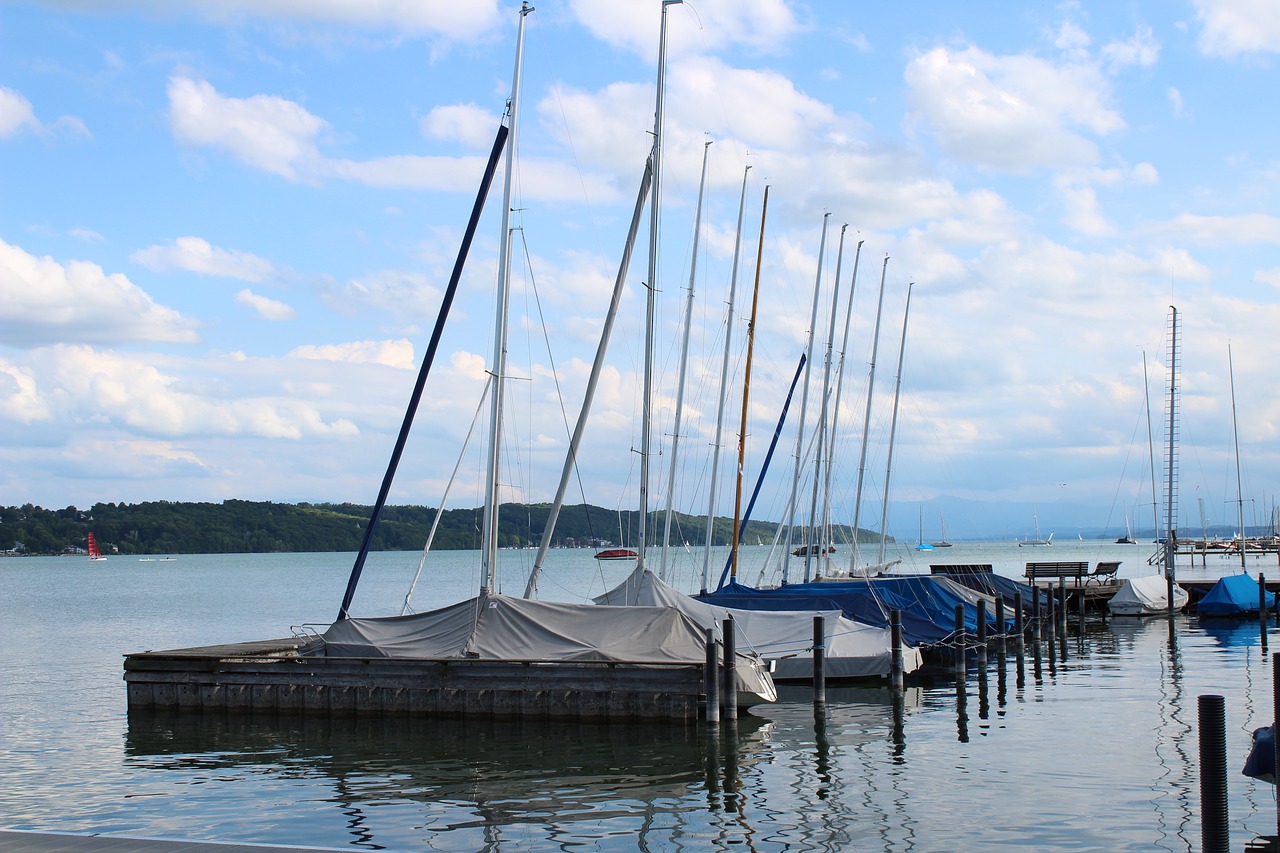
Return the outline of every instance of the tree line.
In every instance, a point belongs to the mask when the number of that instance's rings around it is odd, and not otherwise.
[[[32,505],[0,508],[0,553],[28,555],[84,553],[90,531],[105,554],[163,554],[358,551],[373,507],[347,503],[285,503],[227,500],[220,503],[155,501],[138,503],[98,503],[89,508],[47,509]],[[581,504],[562,508],[552,545],[556,547],[637,546],[639,513]],[[385,506],[370,543],[373,550],[417,550],[425,546],[437,509],[424,506]],[[537,547],[550,512],[550,504],[508,504],[500,507],[498,540],[501,548]],[[441,550],[478,549],[483,512],[481,508],[444,510],[432,546]],[[675,513],[671,542],[699,546],[705,541],[706,518]],[[747,523],[743,540],[752,544],[771,541],[778,525],[767,520]],[[732,519],[718,517],[713,524],[713,544],[726,545],[732,537]],[[647,527],[650,542],[659,540],[663,515],[654,511]],[[860,540],[871,540],[872,534],[862,530]]]

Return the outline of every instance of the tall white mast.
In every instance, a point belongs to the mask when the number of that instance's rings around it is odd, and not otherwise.
[[[868,376],[867,398],[864,419],[860,457],[855,495],[853,543],[851,549],[849,573],[854,573],[857,567],[859,527],[862,491],[868,442],[869,426],[873,396],[876,362],[884,294],[885,280],[889,258],[887,253],[883,261],[876,316],[874,325],[872,345]]]
[[[511,256],[511,232],[510,225],[511,199],[517,136],[518,105],[520,89],[525,18],[534,9],[525,1],[521,7],[513,83],[507,113],[509,132],[507,142],[498,267],[497,300],[492,366],[493,390],[491,397],[488,454],[482,533],[482,557],[483,591],[495,592],[499,511],[499,475],[501,464],[501,440],[506,362]]]
[[[722,432],[727,390],[727,385],[735,311],[737,280],[739,265],[748,174],[751,167],[747,165],[744,171],[731,272],[724,345],[715,435],[712,452],[712,464],[710,477],[707,520],[700,591],[705,594],[708,586],[717,494],[718,470],[722,446]]]
[[[674,416],[670,464],[660,568],[660,577],[668,582],[668,560],[678,458],[678,453],[687,367],[687,361],[696,277],[698,251],[709,148],[714,143],[708,140],[704,145],[704,153],[695,218],[691,265],[685,312],[681,357],[678,374],[676,404]]]
[[[830,500],[831,478],[833,466],[831,462],[834,458],[840,412],[845,358],[852,319],[852,311],[856,288],[856,281],[861,249],[864,241],[859,240],[856,247],[853,273],[847,303],[845,322],[836,379],[836,388],[828,442],[828,464],[825,477],[824,494],[823,541],[831,541],[830,528]],[[856,530],[854,534],[856,540]]]
[[[656,314],[655,302],[658,285],[658,258],[661,167],[661,135],[663,126],[667,7],[683,0],[662,0],[656,100],[652,155],[653,173],[651,189],[651,204],[646,299],[645,338],[642,396],[642,418],[640,444],[641,461],[637,569],[645,569],[649,505],[650,458],[653,382],[653,360]]]
[[[1233,364],[1230,343],[1228,346],[1229,369],[1233,432],[1237,481],[1238,524],[1240,532],[1240,558],[1242,572],[1247,570],[1245,529],[1243,511],[1243,500],[1238,431]]]
[[[891,419],[889,439],[886,461],[886,469],[880,525],[881,535],[877,563],[884,565],[885,546],[887,534],[887,509],[889,501],[893,451],[900,394],[911,293],[913,283],[909,283],[904,317]]]
[[[804,370],[800,412],[798,421],[793,480],[790,496],[787,506],[788,527],[783,560],[782,583],[786,584],[789,580],[789,565],[794,538],[797,496],[803,460],[804,438],[808,394],[810,379],[822,276],[823,259],[830,213],[824,213],[810,321],[807,349],[807,358]],[[806,573],[809,562],[808,534],[802,540],[805,544],[805,559]]]
[[[831,314],[829,322],[822,388],[822,397],[818,425],[816,454],[809,520],[809,533],[806,539],[817,539],[819,573],[827,557],[828,540],[818,512],[818,498],[822,477],[824,462],[830,467],[830,457],[823,458],[827,443],[827,432],[828,406],[839,293],[844,239],[848,224],[842,224],[839,237],[836,268],[831,299]],[[810,581],[810,553],[813,549],[807,547],[805,561],[805,582]]]

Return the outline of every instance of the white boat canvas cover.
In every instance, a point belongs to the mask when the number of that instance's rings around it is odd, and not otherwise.
[[[501,595],[486,594],[430,612],[394,617],[350,618],[333,623],[323,634],[325,657],[380,657],[406,659],[466,659],[516,661],[605,661],[639,663],[706,663],[705,633],[696,622],[675,607],[605,607],[589,604],[547,602]],[[736,667],[740,694],[752,694],[764,701],[776,700],[776,690],[760,659],[746,652],[739,652]]]
[[[678,608],[704,629],[713,628],[719,638],[724,618],[734,618],[738,646],[756,652],[769,663],[774,677],[782,681],[812,678],[813,616],[824,616],[825,642],[825,674],[831,678],[887,677],[890,673],[892,649],[890,629],[866,625],[846,618],[840,610],[822,611],[759,611],[721,607],[697,600],[674,589],[647,569],[636,570],[618,586],[594,599],[598,605],[668,606]],[[922,660],[918,649],[903,646],[903,672],[919,669]]]
[[[1109,611],[1114,615],[1156,615],[1168,612],[1168,580],[1162,575],[1146,575],[1125,580],[1118,591],[1108,602]],[[1189,594],[1175,583],[1174,588],[1174,610],[1181,610],[1188,602]]]

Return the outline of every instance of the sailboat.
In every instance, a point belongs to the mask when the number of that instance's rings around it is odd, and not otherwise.
[[[95,561],[105,560],[106,558],[102,553],[93,533],[89,532],[87,536],[87,540],[88,560]]]
[[[1033,518],[1035,533],[1034,538],[1022,540],[1017,543],[1019,547],[1026,546],[1050,546],[1052,542],[1053,533],[1051,533],[1048,539],[1040,539],[1040,531],[1038,523],[1038,514],[1033,506]]]
[[[952,547],[952,543],[949,542],[946,535],[945,524],[941,511],[939,514],[939,518],[941,534],[941,541],[931,543],[934,548],[947,548]]]
[[[547,521],[524,599],[496,592],[498,511],[497,495],[503,413],[511,237],[510,214],[525,19],[533,10],[527,1],[521,7],[514,77],[504,125],[498,132],[486,177],[437,322],[404,423],[336,620],[322,635],[322,656],[447,660],[552,665],[587,661],[653,664],[664,662],[705,663],[708,653],[704,628],[679,609],[665,604],[648,607],[608,607],[592,604],[545,602],[532,598],[539,569],[546,554],[603,361],[609,334],[623,292],[631,250],[651,184],[656,195],[657,138],[645,170],[609,311],[553,509]],[[369,545],[430,367],[492,174],[505,147],[506,166],[499,255],[495,337],[491,373],[494,382],[491,397],[481,559],[482,581],[478,596],[434,611],[393,617],[355,618],[349,610]],[[776,690],[758,655],[737,651],[733,685],[741,705],[776,699]],[[644,566],[644,528],[646,512],[642,512],[638,566]],[[665,52],[666,7],[664,3],[660,54]]]
[[[934,547],[931,543],[924,542],[923,531],[923,508],[921,506],[919,516],[919,534],[918,543],[916,547],[916,551],[933,551]]]
[[[1126,511],[1125,519],[1126,531],[1125,535],[1116,539],[1116,544],[1138,544],[1134,538],[1133,540],[1129,519]]]

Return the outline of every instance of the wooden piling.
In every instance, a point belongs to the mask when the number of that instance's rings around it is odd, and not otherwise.
[[[706,663],[705,667],[706,719],[709,726],[717,726],[720,721],[720,714],[719,665],[716,642],[713,628],[706,628],[705,633]]]
[[[956,670],[962,673],[965,667],[966,637],[965,633],[964,604],[956,604],[954,610],[954,623],[955,651],[956,657],[955,662]]]
[[[825,682],[825,618],[821,615],[814,615],[813,620],[813,701],[816,708],[825,706],[826,699]]]
[[[724,659],[723,670],[724,674],[723,701],[724,710],[723,719],[729,722],[734,722],[737,718],[736,653],[735,622],[731,616],[723,620],[722,634],[723,638],[723,655]]]
[[[997,594],[995,601],[996,638],[997,654],[1002,655],[1006,652],[1005,640],[1006,636],[1006,625],[1004,600],[1002,595]]]
[[[904,686],[904,672],[901,609],[892,609],[890,616],[891,644],[891,686],[894,691],[901,691]]]

